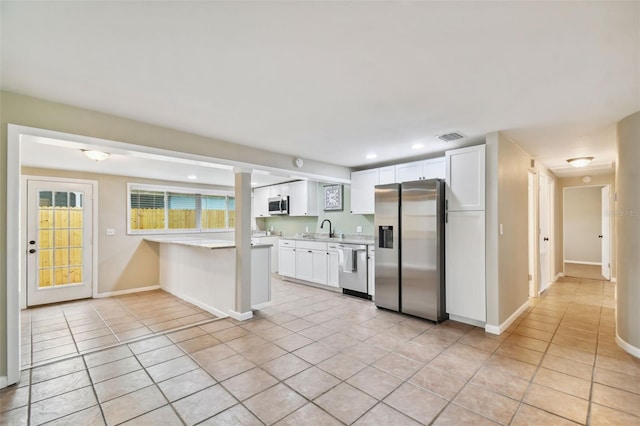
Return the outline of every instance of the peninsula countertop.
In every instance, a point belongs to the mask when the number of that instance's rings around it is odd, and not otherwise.
[[[156,237],[145,237],[144,240],[152,242],[167,244],[173,244],[204,248],[213,249],[222,249],[235,248],[236,246],[234,241],[199,238],[172,237],[170,236],[158,236]],[[252,248],[272,247],[272,244],[260,243],[252,244]]]

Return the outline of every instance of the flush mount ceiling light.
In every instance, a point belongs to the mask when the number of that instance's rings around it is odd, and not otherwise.
[[[413,149],[417,149],[415,150],[419,149],[424,148],[425,145],[422,143],[415,143],[410,147]]]
[[[191,174],[187,176],[188,179],[193,180],[197,179],[197,176],[193,174]]]
[[[567,160],[568,163],[573,167],[574,167],[578,168],[587,166],[594,158],[595,157],[578,157],[576,158],[572,158]]]
[[[377,154],[373,153],[370,153],[366,155],[366,158],[369,159],[373,159],[377,158]]]
[[[110,155],[110,154],[105,152],[94,150],[82,150],[82,151],[88,158],[97,162],[100,161],[107,159]]]

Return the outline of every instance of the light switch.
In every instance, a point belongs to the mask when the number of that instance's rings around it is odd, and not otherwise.
[[[499,228],[500,235],[503,235],[503,224],[501,224],[500,223]]]
[[[356,226],[356,232],[358,233],[362,233],[362,226]]]
[[[107,228],[106,231],[106,236],[115,236],[115,229],[113,228]]]

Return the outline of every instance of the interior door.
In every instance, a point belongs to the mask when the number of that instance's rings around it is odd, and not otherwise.
[[[548,180],[546,176],[540,175],[539,186],[539,243],[540,257],[539,261],[540,265],[540,279],[539,294],[548,288],[551,283],[550,256],[551,258],[550,241],[550,197]]]
[[[31,179],[27,181],[27,305],[31,306],[92,297],[93,291],[93,271],[92,222],[93,218],[92,205],[92,188],[90,184],[48,181]]]
[[[610,191],[610,186],[606,185],[601,189],[602,211],[601,220],[602,220],[601,231],[601,247],[602,259],[601,274],[605,279],[609,280],[611,275],[610,266]]]

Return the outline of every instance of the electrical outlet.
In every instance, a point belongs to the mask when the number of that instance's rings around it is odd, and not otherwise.
[[[356,232],[358,233],[362,233],[362,226],[356,226]]]
[[[107,228],[106,231],[106,236],[115,236],[115,229],[113,228]]]

